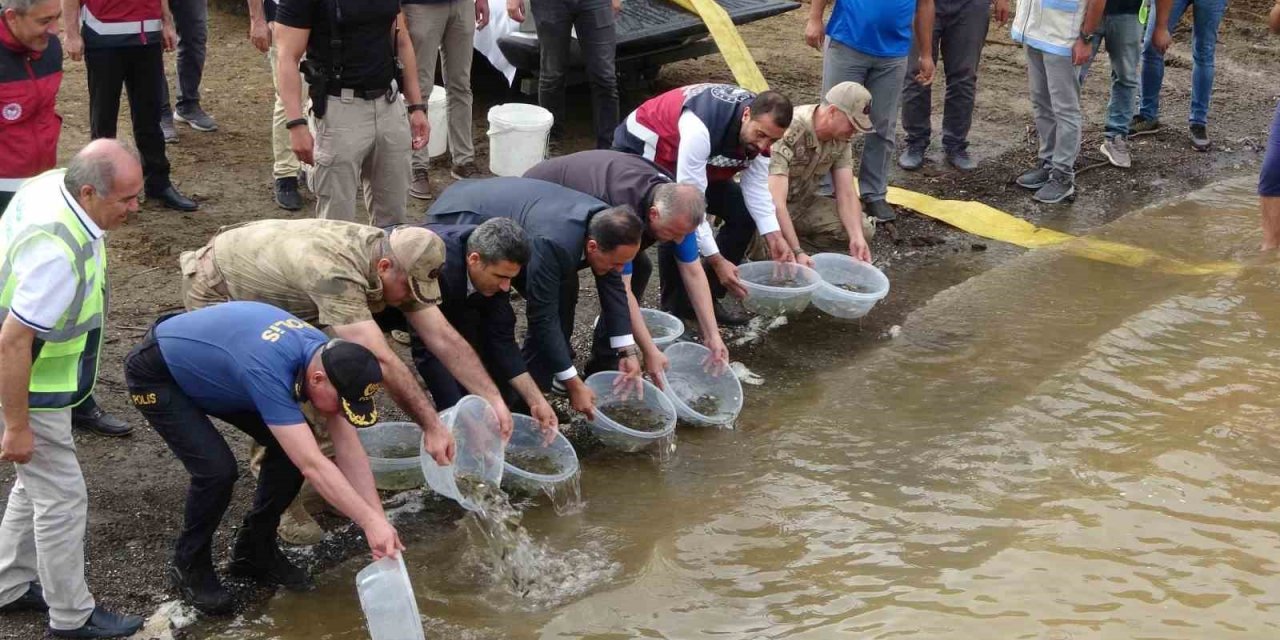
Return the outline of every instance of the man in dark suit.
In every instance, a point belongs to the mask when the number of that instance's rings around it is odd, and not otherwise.
[[[513,281],[529,261],[529,249],[524,233],[514,221],[504,218],[492,218],[480,224],[423,224],[444,241],[446,259],[439,275],[441,294],[440,311],[477,352],[490,376],[502,387],[505,380],[504,395],[510,396],[513,391],[523,399],[531,414],[547,432],[558,427],[557,416],[528,372],[515,339],[515,316],[510,302],[509,291]],[[411,343],[413,359],[439,410],[453,406],[467,391],[450,372],[444,360],[432,353],[415,334]]]
[[[673,177],[655,163],[641,156],[612,150],[588,150],[546,160],[528,170],[523,176],[555,183],[597,198],[612,206],[629,205],[636,210],[645,226],[639,253],[629,268],[622,273],[636,299],[642,299],[653,269],[651,262],[644,252],[653,244],[658,243],[659,269],[666,271],[679,271],[704,343],[718,362],[728,365],[728,351],[718,331],[719,305],[712,296],[707,275],[699,259],[700,247],[696,231],[705,219],[706,199],[697,185],[676,182]],[[664,310],[673,313],[683,311],[670,304],[671,291],[661,291]],[[631,322],[639,325],[643,320],[637,306]]]
[[[607,341],[594,341],[592,348],[593,359],[618,357],[618,370],[635,380],[641,373],[637,340],[652,342],[642,324],[633,333],[627,290],[620,273],[638,252],[643,224],[630,206],[612,207],[587,195],[547,182],[523,178],[504,177],[458,181],[443,192],[427,213],[428,224],[476,224],[492,218],[510,218],[523,229],[530,247],[529,264],[512,282],[527,301],[528,333],[522,351],[532,379],[545,391],[562,384],[574,409],[594,418],[595,396],[577,374],[570,345],[578,296],[578,270],[589,267],[595,277]]]

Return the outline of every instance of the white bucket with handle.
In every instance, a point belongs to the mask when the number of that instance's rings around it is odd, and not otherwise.
[[[522,176],[527,170],[543,160],[546,156],[548,139],[553,120],[552,113],[538,106],[520,103],[509,103],[492,107],[488,110],[490,171],[496,176]]]
[[[430,137],[428,143],[428,151],[429,157],[437,157],[445,153],[447,149],[448,131],[447,108],[447,91],[443,86],[434,85],[427,102],[427,112],[430,129]]]

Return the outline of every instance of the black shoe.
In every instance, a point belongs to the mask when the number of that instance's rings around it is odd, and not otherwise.
[[[718,325],[727,326],[745,326],[749,321],[751,316],[744,311],[732,310],[726,307],[720,299],[713,299],[713,311]]]
[[[149,192],[146,194],[148,199],[155,199],[168,208],[180,211],[189,212],[197,211],[199,207],[197,203],[179,192],[174,186],[170,185],[159,192]]]
[[[205,614],[214,615],[229,613],[233,605],[232,595],[220,584],[212,567],[197,570],[185,571],[175,564],[170,566],[168,573],[170,581],[181,599]]]
[[[302,206],[302,200],[298,190],[298,179],[294,177],[276,178],[274,189],[274,197],[275,201],[280,208],[291,211],[301,210]]]
[[[16,599],[0,608],[0,614],[20,612],[23,611],[38,611],[42,612],[48,610],[48,606],[43,596],[43,592],[39,583],[35,582],[31,582],[26,592],[25,592]]]
[[[1193,149],[1201,152],[1208,151],[1211,146],[1211,142],[1207,134],[1207,129],[1206,125],[1200,124],[1191,124],[1189,127],[1190,136]]]
[[[863,201],[864,214],[874,217],[878,222],[890,222],[895,221],[897,216],[895,210],[885,200],[877,200],[875,201]]]
[[[71,630],[48,629],[49,634],[56,637],[83,639],[114,638],[131,636],[141,628],[144,622],[142,617],[131,615],[121,615],[112,613],[98,606],[93,612],[87,622],[79,628]]]
[[[128,423],[107,413],[94,402],[90,407],[81,406],[73,410],[72,417],[73,428],[84,430],[98,435],[110,437],[120,437],[130,435],[133,429]]]
[[[271,544],[272,548],[268,558],[264,559],[239,554],[237,549],[233,550],[233,558],[228,567],[228,573],[234,576],[253,579],[260,582],[281,586],[291,591],[309,591],[315,588],[314,581],[306,570],[291,563],[279,549],[273,540]]]

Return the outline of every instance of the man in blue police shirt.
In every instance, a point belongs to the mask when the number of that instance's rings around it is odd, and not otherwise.
[[[258,302],[231,302],[161,319],[126,358],[126,379],[133,403],[191,473],[183,529],[177,542],[170,578],[183,599],[206,613],[225,613],[232,607],[231,597],[213,572],[211,540],[229,504],[238,472],[234,454],[208,417],[213,416],[250,435],[267,450],[253,504],[235,538],[229,572],[295,590],[308,590],[314,585],[306,571],[290,563],[278,548],[276,532],[280,517],[296,496],[305,477],[325,499],[362,528],[375,559],[398,553],[404,546],[383,511],[368,462],[353,425],[369,426],[378,420],[372,398],[381,387],[382,375],[377,359],[368,349],[354,343],[329,339],[324,333],[280,309]],[[323,419],[337,453],[332,463],[321,451],[302,411],[308,402]]]

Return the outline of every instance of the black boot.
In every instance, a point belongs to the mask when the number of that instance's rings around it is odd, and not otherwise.
[[[129,435],[133,429],[128,423],[107,413],[98,405],[93,397],[90,397],[72,410],[72,423],[74,428],[91,432],[101,436],[118,437]]]
[[[291,563],[279,548],[276,542],[276,533],[274,529],[265,536],[255,536],[248,527],[242,527],[233,546],[232,558],[227,571],[234,576],[253,579],[259,582],[282,586],[292,591],[308,591],[315,588],[314,582],[306,570]]]
[[[300,210],[303,205],[301,197],[298,190],[298,179],[294,177],[286,177],[275,179],[274,193],[275,201],[280,208],[291,211]]]
[[[43,596],[43,592],[39,583],[35,582],[31,582],[25,592],[16,599],[0,607],[0,614],[24,611],[48,611],[48,606]]]
[[[211,565],[198,567],[182,568],[176,561],[169,569],[169,579],[181,599],[205,614],[214,615],[229,613],[233,605],[232,596],[220,583]]]

